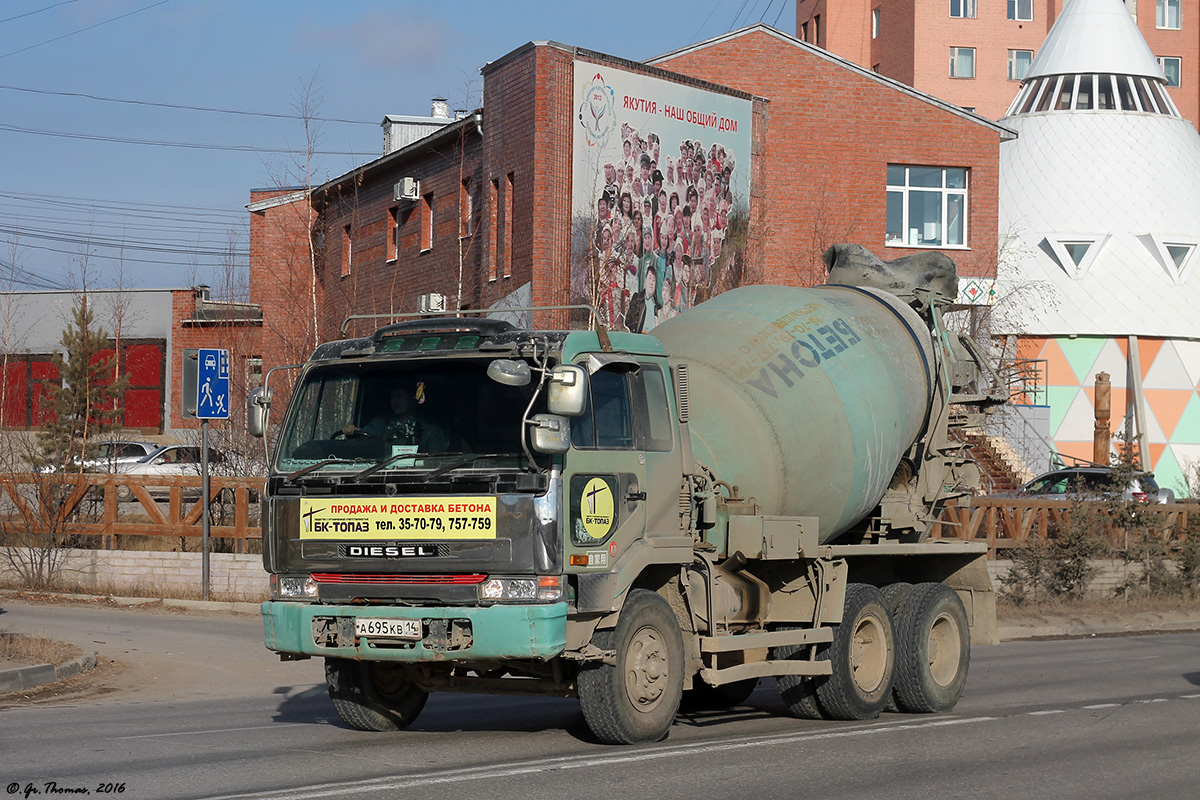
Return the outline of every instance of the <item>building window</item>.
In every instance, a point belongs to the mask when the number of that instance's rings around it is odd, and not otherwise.
[[[386,260],[390,262],[396,260],[398,256],[398,208],[393,206],[387,210],[386,229]]]
[[[949,77],[954,78],[971,79],[975,77],[975,48],[950,47]]]
[[[460,196],[460,237],[468,237],[474,233],[474,207],[475,203],[473,182],[469,178],[462,181]]]
[[[1156,17],[1156,28],[1163,29],[1177,30],[1181,29],[1181,0],[1157,0]]]
[[[343,228],[342,245],[341,276],[345,277],[351,274],[352,268],[352,249],[351,226],[346,224]]]
[[[1168,86],[1173,87],[1177,87],[1181,85],[1181,58],[1177,57],[1161,57],[1156,58],[1166,77]]]
[[[498,243],[499,189],[499,179],[491,179],[489,186],[488,209],[489,230],[488,243],[488,281],[494,281],[497,277],[497,262],[499,251]]]
[[[821,47],[822,41],[821,18],[819,14],[813,17],[814,29],[814,44]]]
[[[875,39],[879,37],[880,29],[880,8],[876,8],[872,10],[872,39]]]
[[[503,196],[503,214],[504,248],[502,267],[503,271],[502,275],[506,278],[511,277],[513,260],[513,207],[514,173],[508,173],[505,184]]]
[[[1033,51],[1027,50],[1008,50],[1007,70],[1008,80],[1013,80],[1018,81],[1023,80],[1029,69],[1033,55]]]
[[[802,41],[808,42],[808,22],[801,23],[801,37]]]
[[[1033,18],[1033,13],[1032,0],[1007,0],[1007,17],[1009,20],[1026,21],[1031,21]]]
[[[952,18],[977,18],[977,0],[950,0],[950,12],[949,16]]]
[[[433,219],[433,194],[427,194],[422,196],[421,215],[421,250],[424,252],[432,249],[433,243],[433,232],[434,228]]]
[[[968,245],[966,223],[968,186],[967,169],[953,168],[887,165],[886,242],[887,246],[964,248]]]

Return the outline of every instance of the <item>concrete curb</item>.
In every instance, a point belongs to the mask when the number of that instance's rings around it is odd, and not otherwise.
[[[241,613],[256,615],[261,613],[261,601],[211,601],[168,598],[134,597],[84,594],[80,593],[38,592],[39,595],[50,596],[63,599],[90,602],[104,601],[120,606],[138,606],[170,608],[194,611]],[[11,589],[0,591],[0,597],[8,596],[17,599],[27,599],[31,593]]]
[[[97,654],[93,653],[77,656],[59,665],[43,664],[4,670],[0,670],[0,694],[26,690],[58,681],[97,667]]]
[[[1200,611],[1173,613],[1167,618],[1155,618],[1135,617],[1129,620],[1116,622],[1104,619],[1090,619],[1074,617],[1069,619],[1032,621],[1024,624],[1011,623],[998,625],[999,640],[1005,641],[1121,635],[1155,633],[1200,631]]]

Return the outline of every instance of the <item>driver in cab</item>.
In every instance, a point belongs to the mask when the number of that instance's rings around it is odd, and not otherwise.
[[[375,415],[362,429],[365,433],[398,445],[415,445],[417,453],[442,453],[448,450],[449,440],[444,430],[437,423],[420,413],[419,406],[425,402],[424,382],[417,384],[415,391],[412,386],[399,385],[393,387],[389,395],[389,408]]]

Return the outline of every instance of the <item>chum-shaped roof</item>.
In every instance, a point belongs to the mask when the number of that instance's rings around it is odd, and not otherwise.
[[[1165,82],[1165,76],[1122,0],[1069,0],[1062,13],[1054,23],[1025,76],[1027,82],[1039,77],[1053,75],[1099,73],[1148,77]]]
[[[1002,123],[1018,131],[1018,139],[1001,144],[999,207],[1001,254],[1002,295],[1009,293],[1018,304],[1019,333],[1050,335],[1132,335],[1200,339],[1200,198],[1200,136],[1190,122],[1170,115],[1072,112],[1007,117]]]

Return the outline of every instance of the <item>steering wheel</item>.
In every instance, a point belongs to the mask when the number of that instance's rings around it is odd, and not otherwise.
[[[379,436],[364,429],[356,427],[352,424],[348,424],[332,434],[331,439],[343,438],[350,439],[366,438],[373,439],[379,439]]]

